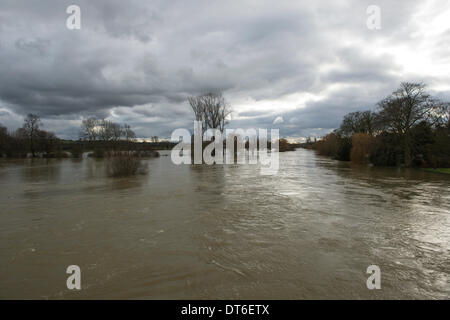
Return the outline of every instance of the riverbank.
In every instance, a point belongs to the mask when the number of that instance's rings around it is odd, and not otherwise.
[[[425,169],[426,171],[431,172],[446,174],[450,174],[450,168],[438,168],[434,169],[432,168],[429,168]]]

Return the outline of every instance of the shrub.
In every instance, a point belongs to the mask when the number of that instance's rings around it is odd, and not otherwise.
[[[290,144],[286,139],[282,138],[280,139],[279,140],[279,152],[294,151],[295,149],[294,145]]]
[[[431,155],[429,156],[430,160],[430,165],[434,167],[450,168],[450,130],[446,128],[438,128],[434,134],[434,144],[431,146],[430,151]]]
[[[362,133],[358,133],[353,135],[351,139],[352,145],[350,156],[351,162],[358,163],[362,164],[370,162],[369,161],[371,147],[373,143],[373,137],[367,134]]]
[[[370,154],[370,160],[374,165],[379,166],[398,166],[402,163],[404,154],[401,146],[401,142],[400,138],[396,135],[391,133],[383,132],[374,139],[374,143],[371,149]]]
[[[331,133],[327,135],[321,140],[316,142],[316,149],[320,155],[329,156],[335,159],[345,161],[349,161],[350,159],[351,142],[350,138],[342,137],[335,133]]]
[[[350,138],[346,137],[338,137],[338,141],[335,159],[343,161],[350,161],[350,154],[352,146],[352,142]]]
[[[334,157],[337,153],[338,140],[338,136],[334,133],[330,133],[325,136],[322,140],[318,141],[317,142],[316,149],[320,155],[329,156],[330,156]]]
[[[160,157],[160,153],[154,150],[147,150],[145,151],[138,151],[133,153],[135,156],[140,157],[149,157],[151,158],[156,157]]]
[[[99,148],[96,148],[90,155],[91,157],[96,158],[104,158],[106,154],[106,153],[103,149]]]
[[[77,143],[73,145],[69,150],[71,157],[76,158],[82,158],[83,152],[83,147],[79,144]]]
[[[144,172],[140,159],[138,158],[130,152],[118,152],[114,153],[109,153],[107,161],[108,161],[107,166],[108,174],[113,177],[133,175]]]

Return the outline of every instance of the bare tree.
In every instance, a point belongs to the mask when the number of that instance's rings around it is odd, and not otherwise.
[[[125,124],[123,127],[122,134],[126,141],[133,141],[136,137],[135,133],[128,124]]]
[[[8,146],[9,135],[8,134],[7,128],[5,127],[0,123],[0,157],[2,157],[4,152],[6,153]]]
[[[119,141],[121,139],[123,130],[121,126],[119,124],[112,122],[110,122],[110,132],[111,134],[110,139],[115,142]]]
[[[30,150],[32,154],[33,157],[35,157],[36,145],[38,137],[39,127],[41,123],[40,117],[34,114],[28,114],[24,121],[23,129],[26,136],[29,141]]]
[[[95,118],[91,117],[82,121],[81,131],[80,136],[83,140],[92,141],[94,141],[98,139],[98,131],[99,121]]]
[[[159,137],[157,136],[153,136],[152,135],[151,140],[153,143],[158,143],[159,141]]]
[[[202,122],[202,131],[204,132],[208,129],[218,129],[223,132],[228,122],[228,117],[231,113],[231,109],[230,107],[221,93],[214,94],[213,92],[206,94],[194,97],[189,97],[188,100],[193,110],[196,120]]]
[[[113,124],[112,122],[104,119],[103,119],[99,121],[99,128],[98,130],[99,140],[104,141],[104,142],[107,141],[111,140],[113,136],[113,127],[112,129]]]
[[[125,124],[123,127],[119,124],[104,119],[100,120],[92,117],[84,120],[82,122],[80,137],[85,140],[92,141],[99,140],[104,141],[113,141],[115,142],[121,140],[122,138],[127,141],[132,141],[136,137],[134,132],[128,124]]]
[[[38,146],[39,150],[44,152],[48,154],[56,150],[59,140],[53,132],[48,132],[43,130],[39,130],[37,133],[38,139]]]
[[[353,112],[345,115],[342,123],[339,129],[339,133],[343,134],[345,136],[351,136],[357,133],[365,133],[371,135],[374,133],[376,125],[376,114],[371,111],[358,112]]]
[[[195,119],[197,121],[201,121],[202,123],[204,119],[203,114],[204,116],[204,106],[202,102],[201,96],[195,96],[197,97],[192,96],[194,97],[189,97],[188,100],[194,113]]]
[[[6,135],[7,133],[7,128],[5,127],[0,123],[0,134],[2,135]]]
[[[424,121],[432,125],[439,124],[448,112],[448,104],[440,102],[439,100],[432,98],[429,94],[425,92],[425,85],[420,83],[415,83],[403,82],[400,87],[389,96],[377,104],[380,110],[378,118],[381,126],[386,130],[396,133],[403,137],[403,141],[404,161],[406,166],[410,166],[412,161],[411,156],[411,131],[412,127],[422,121]]]

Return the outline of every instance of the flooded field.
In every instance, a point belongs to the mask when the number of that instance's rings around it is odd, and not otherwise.
[[[105,175],[105,161],[93,159],[0,160],[0,298],[79,299],[262,299],[427,298],[450,299],[450,175],[392,168],[359,167],[321,157],[305,149],[280,154],[280,170],[276,176],[262,176],[255,165],[193,166],[188,165],[174,166],[169,157],[144,160],[148,166],[148,174],[124,178],[112,178]],[[77,264],[81,269],[81,291],[69,291],[66,286],[66,267]],[[369,265],[378,265],[381,270],[381,290],[368,290],[366,269]]]

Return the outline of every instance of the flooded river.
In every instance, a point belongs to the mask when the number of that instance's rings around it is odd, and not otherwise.
[[[148,166],[148,174],[124,178],[111,178],[105,175],[105,161],[92,159],[34,160],[0,160],[0,298],[77,299],[303,299],[308,298],[331,299],[360,298],[368,299],[399,298],[450,298],[450,176],[422,171],[391,168],[360,167],[318,156],[308,149],[280,154],[280,170],[276,176],[263,176],[255,165],[196,166],[171,164],[170,156],[144,160]],[[66,267],[77,264],[81,269],[81,291],[69,291],[66,286]],[[381,270],[381,290],[369,290],[366,285],[368,265],[378,265]]]

